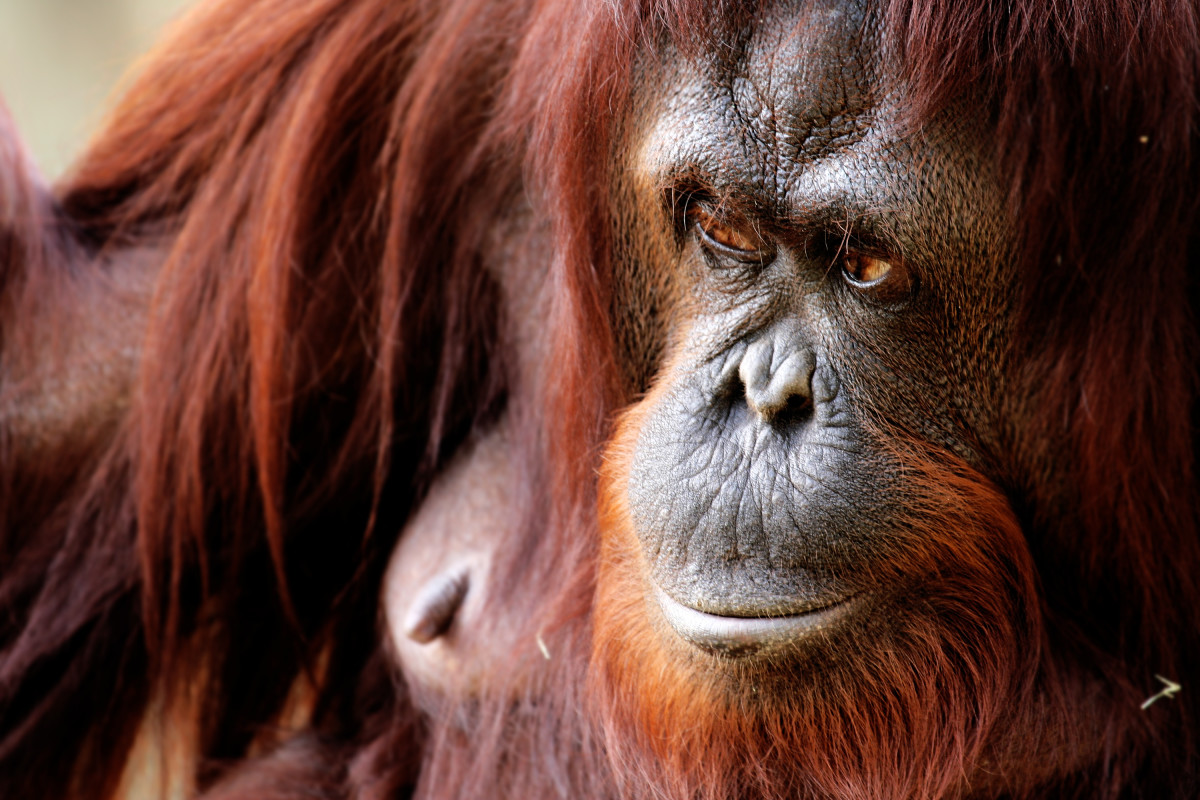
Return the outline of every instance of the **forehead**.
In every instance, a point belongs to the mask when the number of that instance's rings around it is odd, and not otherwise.
[[[702,71],[710,92],[728,97],[727,132],[744,139],[748,155],[800,164],[819,154],[861,139],[873,104],[872,77],[875,46],[867,13],[861,4],[823,2],[802,4],[788,3],[775,6],[740,34],[740,50],[724,62],[710,61]]]
[[[873,77],[876,47],[870,14],[862,3],[790,2],[772,5],[738,29],[715,35],[712,45],[690,59],[670,52],[659,55],[659,65],[667,67],[662,82],[649,84],[667,88],[651,103],[653,124],[642,160],[648,166],[689,163],[709,172],[775,192],[783,191],[795,173],[822,157],[862,141],[870,132],[877,111]]]
[[[1002,246],[1004,213],[978,107],[967,101],[917,125],[906,119],[904,87],[882,80],[893,72],[873,7],[865,3],[806,0],[773,4],[737,30],[714,36],[710,45],[689,56],[667,46],[642,67],[652,78],[641,83],[639,139],[632,151],[634,178],[650,191],[691,184],[740,200],[780,221],[821,226],[843,221],[874,228],[868,232],[897,243],[910,256],[941,260],[947,252],[985,249],[995,253]]]

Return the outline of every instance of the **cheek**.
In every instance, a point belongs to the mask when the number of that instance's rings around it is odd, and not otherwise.
[[[502,429],[491,434],[458,458],[435,483],[424,503],[405,528],[389,562],[383,589],[383,613],[389,646],[418,703],[431,715],[447,700],[457,700],[479,695],[485,690],[497,659],[512,654],[512,634],[521,627],[503,618],[508,607],[495,580],[499,550],[517,529],[511,503],[515,471],[510,463],[507,437]]]
[[[640,677],[621,693],[635,691],[640,694],[638,706],[662,702],[667,698],[692,694],[698,689],[694,681],[676,682],[674,691],[658,682],[678,675],[681,667],[696,661],[697,653],[674,635],[658,609],[649,578],[650,568],[632,521],[629,502],[630,470],[638,434],[653,403],[648,400],[624,412],[606,450],[599,483],[599,516],[601,543],[593,641],[594,659],[597,664],[636,663]],[[658,675],[658,681],[646,679]]]

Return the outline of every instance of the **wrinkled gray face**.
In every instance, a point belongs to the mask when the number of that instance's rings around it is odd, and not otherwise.
[[[698,645],[727,652],[796,638],[918,585],[923,576],[906,576],[899,585],[890,564],[906,534],[897,518],[907,512],[906,477],[878,431],[902,430],[991,474],[990,446],[999,434],[1007,326],[1015,278],[1007,261],[1001,198],[997,197],[985,132],[969,104],[924,126],[902,127],[903,91],[887,91],[878,80],[887,60],[868,9],[830,1],[778,8],[720,53],[685,63],[650,83],[662,92],[639,100],[647,110],[631,168],[639,211],[637,250],[666,264],[632,264],[635,275],[671,272],[670,337],[634,448],[627,498],[654,593],[675,630]]]

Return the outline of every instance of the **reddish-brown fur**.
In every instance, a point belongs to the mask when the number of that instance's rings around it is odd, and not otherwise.
[[[80,289],[129,248],[165,245],[135,379],[111,419],[51,447],[0,434],[0,793],[5,797],[106,797],[116,790],[139,726],[150,713],[195,733],[199,785],[220,798],[577,796],[712,798],[737,796],[942,797],[973,790],[1037,797],[1048,780],[1059,797],[1187,797],[1200,788],[1200,528],[1195,497],[1195,323],[1200,15],[1191,3],[888,1],[884,26],[901,48],[915,125],[970,86],[985,89],[1033,295],[1025,298],[1021,416],[1002,487],[920,443],[892,439],[927,492],[912,500],[913,524],[938,550],[913,545],[902,567],[917,570],[970,529],[953,565],[961,592],[942,598],[955,628],[907,631],[886,663],[840,669],[820,692],[806,689],[748,708],[683,652],[660,650],[638,610],[618,484],[640,406],[623,416],[605,465],[600,520],[596,474],[616,409],[636,398],[611,326],[611,158],[638,50],[665,35],[689,52],[709,47],[715,9],[735,22],[753,17],[753,7],[683,0],[595,3],[469,0],[223,0],[192,13],[146,61],[101,133],[51,198],[28,165],[6,118],[0,118],[0,402],[12,398],[12,376],[66,346],[29,333],[72,323],[81,297],[105,315],[107,294]],[[513,589],[496,615],[553,654],[538,666],[498,664],[495,696],[444,699],[444,713],[419,716],[379,648],[378,593],[385,563],[403,523],[457,446],[508,408],[516,417],[525,537],[502,566]],[[542,379],[519,382],[501,342],[499,292],[485,264],[496,211],[526,196],[551,223],[551,314]],[[300,735],[278,724],[296,683],[311,681],[313,709]],[[1099,707],[1106,722],[1097,746],[1058,738]],[[1158,672],[1186,685],[1180,696],[1140,711]],[[1097,697],[1057,657],[1069,654],[1111,688]],[[1021,731],[1031,752],[995,752],[996,731]],[[1074,453],[1069,474],[1049,471],[1050,449]]]

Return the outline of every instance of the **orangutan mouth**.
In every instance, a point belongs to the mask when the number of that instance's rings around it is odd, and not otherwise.
[[[861,604],[864,595],[855,594],[818,606],[802,608],[765,616],[726,616],[701,611],[682,604],[655,585],[654,594],[667,622],[678,635],[691,644],[716,655],[729,656],[747,656],[766,650],[795,644],[804,638],[831,627],[852,615]]]

